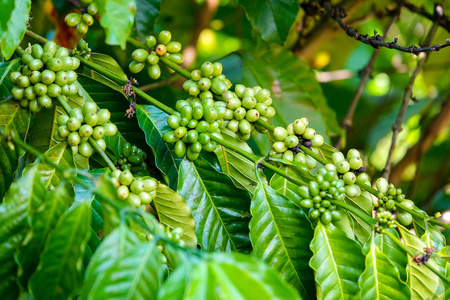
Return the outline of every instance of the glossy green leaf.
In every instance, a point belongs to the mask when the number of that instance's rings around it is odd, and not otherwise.
[[[300,208],[302,208],[300,205],[301,197],[297,194],[298,186],[279,174],[274,174],[270,181],[270,186],[275,190],[283,195]],[[295,178],[297,175],[292,169],[286,166],[279,168],[286,174],[290,176]],[[308,210],[303,212],[308,213]]]
[[[228,175],[218,172],[208,163],[201,157],[194,162],[185,159],[181,162],[180,167],[177,192],[185,199],[187,204],[191,210],[194,218],[196,227],[195,232],[202,249],[206,251],[231,251],[250,252],[251,248],[248,225],[250,218],[250,198],[247,192],[239,190],[239,193]]]
[[[88,190],[83,186],[77,183],[74,183],[73,186],[75,193],[75,201],[87,201],[91,203],[92,212],[91,213],[92,218],[91,223],[92,229],[96,235],[102,230],[104,226],[103,217],[103,210],[102,206],[96,199],[96,198],[92,192]],[[91,187],[94,187],[94,181],[98,177],[106,173],[111,172],[106,168],[102,169],[98,169],[92,170],[87,171],[89,176],[82,176],[81,174],[77,177],[80,179],[86,184]],[[91,238],[90,243],[93,238],[91,234]]]
[[[51,109],[42,109],[37,113],[35,113],[29,129],[29,133],[27,138],[27,142],[42,153],[45,152],[53,145],[52,140],[53,134],[56,129],[56,122],[57,110],[58,106],[54,105]]]
[[[90,60],[94,63],[99,67],[116,75],[123,79],[128,80],[127,76],[122,69],[115,59],[108,55],[100,53],[91,53]],[[112,80],[99,73],[98,72],[88,68],[87,66],[83,66],[82,72],[80,75],[91,78],[105,85],[118,91],[122,91],[120,85],[116,83]],[[80,81],[83,81],[82,76]]]
[[[447,246],[443,247],[438,253],[437,251],[437,256],[447,261],[448,262],[450,262],[450,246]]]
[[[197,247],[197,238],[195,234],[195,223],[191,211],[187,205],[186,201],[178,194],[165,185],[159,184],[156,191],[157,191],[154,201],[159,220],[162,224],[171,228],[181,227],[184,232],[182,239],[183,239],[187,247]]]
[[[332,154],[338,150],[332,146],[326,143],[324,143],[320,148],[319,150],[324,158],[330,162],[332,162]]]
[[[17,265],[14,259],[14,253],[21,244],[26,235],[27,223],[27,215],[29,210],[33,210],[40,206],[45,196],[45,187],[39,175],[37,167],[31,169],[18,180],[13,183],[5,196],[4,201],[0,206],[0,266],[0,295],[7,299],[17,299],[19,288],[16,283]]]
[[[310,127],[314,128],[316,132],[323,135],[326,133],[331,136],[339,134],[341,130],[334,111],[330,109],[313,72],[308,65],[281,47],[275,47],[258,57],[243,56],[243,84],[250,86],[254,86],[258,85],[270,89],[277,114],[270,120],[274,125],[283,127],[297,119],[303,117],[307,117],[310,122]]]
[[[101,280],[97,279],[89,294],[88,299],[156,299],[156,295],[162,279],[163,268],[161,262],[161,255],[157,249],[155,243],[147,243],[149,242],[127,247],[124,256],[116,258],[110,268],[102,270]]]
[[[364,213],[369,216],[372,216],[373,205],[371,195],[366,191],[362,191],[361,195],[354,198],[346,197],[346,203],[356,208]],[[364,221],[353,213],[349,212],[350,217],[353,219],[353,230],[356,237],[361,244],[364,244],[370,236],[372,232],[371,226]]]
[[[255,30],[261,35],[264,40],[271,42],[275,42],[280,44],[284,43],[295,20],[299,9],[299,0],[270,0],[261,2],[249,0],[238,0],[237,2],[244,8],[247,18],[250,22],[254,30]]]
[[[102,278],[106,275],[105,271],[113,268],[117,261],[127,256],[131,248],[137,246],[140,242],[136,235],[131,230],[127,228],[125,224],[121,224],[118,228],[113,231],[106,238],[98,248],[91,260],[87,268],[80,298],[83,299],[87,299],[91,298],[88,296],[91,292],[95,292],[93,289],[95,285],[102,281]]]
[[[408,266],[407,270],[408,274],[408,282],[412,298],[417,299],[428,299],[436,297],[444,293],[444,286],[442,280],[433,272],[424,265],[419,265],[413,260],[413,256],[408,254]],[[417,251],[417,253],[423,253],[423,249],[427,246],[415,235],[403,226],[399,225],[399,231],[405,245]],[[438,269],[436,262],[432,258],[427,262],[435,268]]]
[[[178,166],[180,161],[173,152],[173,144],[168,144],[162,140],[163,133],[171,129],[167,124],[168,115],[164,112],[153,106],[149,105],[136,105],[137,118],[139,123],[139,127],[144,131],[147,144],[152,148],[155,158],[156,165],[161,172],[168,176],[169,181],[169,185],[172,189],[176,188],[178,176]]]
[[[446,244],[446,240],[444,236],[437,226],[429,223],[426,219],[427,214],[426,212],[416,207],[415,206],[414,210],[425,216],[425,219],[413,216],[413,225],[417,235],[424,237],[424,241],[428,248],[432,246],[432,244],[436,247],[436,251],[439,251],[442,247],[442,246]]]
[[[362,254],[360,245],[356,242],[348,238],[345,233],[331,224],[324,226],[320,221],[316,226],[314,238],[311,242],[310,247],[314,254],[310,262],[310,266],[315,270],[315,279],[318,291],[318,297],[322,299],[359,299],[359,294],[358,279],[360,275],[364,270],[364,257]]]
[[[127,1],[129,0],[97,0],[96,2],[98,6],[98,14],[101,16],[100,23],[106,34],[106,44],[111,45],[119,45],[123,50],[126,46],[126,41],[130,34],[134,23],[134,18],[136,11],[136,4],[135,0]]]
[[[29,20],[29,14],[31,6],[31,0],[15,0],[13,1],[2,1],[2,8],[0,11],[0,48],[2,56],[6,59],[9,59],[13,54],[15,50],[22,40],[27,29],[27,25]]]
[[[136,0],[136,9],[135,24],[138,35],[143,40],[154,30],[155,24],[160,12],[161,0]]]
[[[119,226],[120,222],[120,210],[126,207],[129,207],[126,202],[118,198],[116,189],[109,178],[105,175],[104,175],[97,178],[95,182],[95,190],[98,192],[103,194],[109,201],[99,198],[98,201],[102,208],[103,220],[104,224],[103,229],[103,236],[105,237],[109,235],[113,230]],[[114,204],[110,203],[113,202]]]
[[[313,256],[308,246],[310,241],[313,237],[313,230],[309,221],[303,211],[287,198],[266,184],[260,183],[258,185],[253,198],[251,208],[252,219],[249,225],[250,229],[250,236],[253,247],[252,255],[265,262],[280,272],[280,276],[284,279],[292,286],[296,288],[304,298],[314,298],[315,292],[311,287],[314,286],[314,278],[312,270],[309,268],[308,261]]]
[[[236,253],[232,254],[215,253],[206,260],[202,262],[194,264],[186,264],[176,269],[164,283],[158,293],[158,299],[183,299],[187,300],[194,299],[274,299],[301,299],[298,293],[281,279],[275,271],[263,263],[244,255]]]
[[[73,159],[73,155],[71,149],[66,142],[63,142],[55,145],[46,152],[44,154],[50,161],[56,164],[65,169],[70,169],[75,167]],[[39,162],[38,168],[41,176],[46,186],[50,188],[51,186],[56,187],[60,185],[63,179],[63,175],[54,168],[44,162]],[[74,194],[72,189],[70,186],[69,193]],[[25,170],[26,170],[34,164],[30,164]]]
[[[360,295],[360,299],[399,299],[410,299],[410,292],[408,286],[403,282],[400,279],[399,273],[395,266],[383,252],[381,252],[374,242],[372,242],[368,253],[365,260],[365,269],[359,278]]]
[[[81,202],[63,214],[54,228],[50,233],[47,239],[38,268],[29,281],[29,288],[30,292],[34,298],[41,299],[45,298],[52,299],[66,299],[73,296],[81,285],[82,281],[82,265],[83,255],[90,233],[90,208],[88,202]]]
[[[24,139],[27,133],[30,121],[30,115],[28,110],[23,109],[18,105],[17,101],[12,100],[0,101],[0,125],[10,130],[16,131],[20,138]],[[3,136],[0,134],[0,199],[2,199],[14,179],[14,175],[18,167],[18,162],[19,158],[24,152],[22,149],[14,147],[4,141]]]
[[[387,255],[390,260],[395,266],[398,272],[399,272],[400,278],[403,282],[407,282],[407,277],[406,268],[408,264],[408,259],[404,251],[388,236],[384,234],[376,234],[374,240],[376,244],[380,251]],[[385,229],[387,230],[396,237],[399,238],[398,232],[394,229]]]
[[[44,201],[35,211],[31,210],[28,216],[28,225],[29,227],[25,238],[20,248],[16,253],[15,258],[19,266],[18,275],[19,281],[23,288],[26,288],[28,280],[39,264],[39,256],[35,254],[42,252],[48,233],[54,228],[60,217],[67,209],[72,201],[73,201],[63,186],[58,186],[58,187],[46,193]]]
[[[20,58],[17,58],[12,60],[4,62],[0,61],[0,98],[2,99],[6,99],[9,95],[10,97],[10,91],[14,85],[10,82],[9,78],[9,74],[13,71],[15,71],[20,68]]]
[[[254,171],[254,163],[250,160],[225,147],[221,146],[214,151],[220,164],[222,170],[231,177],[236,186],[247,190],[253,194],[256,187],[256,179]],[[238,140],[236,134],[227,129],[221,128],[221,133],[224,140],[234,145],[235,147],[248,152],[253,154],[253,152],[246,142]]]

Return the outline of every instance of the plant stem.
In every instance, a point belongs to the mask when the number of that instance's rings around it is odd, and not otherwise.
[[[329,199],[331,200],[328,201],[334,205],[338,206],[347,210],[351,212],[363,220],[373,228],[377,221],[354,207],[342,201]]]
[[[80,56],[76,56],[80,61],[84,65],[93,70],[110,79],[114,81],[118,84],[125,85],[127,84],[127,80],[124,79],[107,70],[92,62]],[[157,107],[165,112],[169,114],[173,114],[174,110],[160,102],[154,98],[134,86],[132,86],[133,91],[139,96],[152,105]]]
[[[63,108],[66,112],[68,114],[70,114],[71,108],[66,101],[62,95],[60,95],[56,98],[58,102]]]
[[[324,165],[328,164],[327,160],[323,158],[323,157],[318,154],[314,152],[308,148],[302,145],[300,145],[300,147],[304,152],[312,157],[323,165]]]
[[[107,164],[111,171],[114,171],[118,169],[116,167],[106,154],[100,147],[95,140],[91,137],[90,136],[89,141],[91,145],[95,150],[95,151],[99,153],[100,155],[104,160]]]
[[[210,136],[212,140],[213,140],[217,143],[231,150],[236,152],[241,155],[255,163],[258,163],[261,159],[261,158],[253,154],[247,152],[241,149],[236,147],[232,144],[212,134]],[[265,167],[269,169],[292,182],[300,186],[301,185],[305,185],[307,184],[303,181],[299,179],[294,178],[286,174],[278,168],[277,168],[271,164],[264,161],[260,163]]]
[[[393,235],[388,231],[384,229],[382,229],[382,233],[386,235],[404,251],[411,256],[415,256],[416,254],[413,250],[409,248],[401,242],[398,238]],[[437,275],[444,281],[448,284],[450,284],[450,279],[445,276],[440,272],[428,263],[424,263],[425,266],[428,267],[431,271]]]
[[[27,30],[26,33],[26,35],[40,43],[46,44],[45,43],[49,41],[45,38],[33,32],[34,31]]]
[[[391,143],[386,163],[384,168],[382,172],[382,177],[389,179],[391,171],[392,165],[392,158],[396,145],[398,135],[402,130],[402,126],[403,122],[412,94],[415,80],[419,73],[429,53],[428,51],[420,58],[414,71],[409,80],[408,84],[405,89],[402,100],[400,108],[395,122],[392,127],[392,136]],[[441,16],[437,13],[437,17],[426,37],[425,46],[429,46],[431,43],[436,33],[439,26],[438,24]],[[445,8],[445,1],[444,0],[443,4]]]

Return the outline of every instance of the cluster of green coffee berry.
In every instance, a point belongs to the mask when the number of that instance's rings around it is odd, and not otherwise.
[[[191,79],[184,82],[183,86],[183,90],[189,93],[189,96],[196,97],[203,93],[210,91],[210,90],[217,95],[221,96],[231,87],[231,83],[222,73],[223,68],[221,63],[215,62],[217,63],[206,62],[201,65],[200,69],[193,70],[191,73]]]
[[[88,45],[88,44],[85,40],[81,39],[77,45],[72,51],[72,55],[79,55],[85,58],[85,59],[89,59],[91,55],[91,50]]]
[[[210,138],[210,134],[220,134],[219,128],[223,121],[224,111],[215,106],[215,101],[211,98],[205,98],[202,102],[197,98],[190,98],[189,101],[183,100],[176,101],[176,113],[168,117],[167,123],[172,130],[168,131],[163,134],[163,140],[168,143],[175,143],[174,150],[175,154],[179,157],[187,156],[190,161],[197,159],[202,149],[208,152],[213,152],[216,148],[216,143]]]
[[[376,215],[377,221],[378,221],[375,225],[375,230],[380,233],[383,228],[396,228],[397,226],[395,220],[395,216],[389,211],[378,211]]]
[[[272,102],[272,98],[270,96],[270,91],[259,86],[253,87],[247,87],[241,84],[237,84],[235,88],[235,92],[227,91],[223,93],[223,96],[227,110],[224,120],[225,120],[223,127],[225,127],[236,133],[241,140],[248,140],[255,129],[263,133],[268,131],[254,123],[261,118],[265,121],[275,115],[275,109],[271,106]]]
[[[140,149],[136,145],[132,145],[129,143],[124,143],[121,148],[121,153],[120,157],[117,162],[121,169],[122,170],[129,170],[133,173],[136,173],[140,171],[145,170],[146,166],[144,161],[146,158],[146,154]]]
[[[94,21],[93,15],[94,16],[97,14],[98,10],[97,4],[92,0],[80,0],[81,4],[88,5],[86,8],[82,8],[87,12],[81,14],[77,12],[73,13],[69,13],[65,18],[65,22],[69,27],[73,27],[77,26],[77,32],[81,35],[85,35],[88,31],[89,26],[93,25]]]
[[[116,188],[118,197],[123,200],[128,202],[132,207],[138,207],[144,205],[150,204],[152,200],[156,197],[156,193],[157,183],[153,178],[147,176],[143,177],[135,176],[128,170],[120,171],[122,170],[114,170],[111,175],[113,183]]]
[[[343,201],[345,197],[345,189],[343,180],[339,179],[335,170],[329,170],[326,168],[321,168],[316,176],[316,180],[310,181],[306,187],[306,185],[298,187],[298,193],[302,199],[300,203],[301,206],[306,209],[310,209],[310,219],[317,219],[320,217],[321,222],[326,225],[333,221],[333,222],[338,221],[341,217],[340,211],[336,210],[336,206],[331,204],[330,199]]]
[[[79,154],[85,157],[89,157],[95,152],[92,146],[89,142],[89,138],[92,137],[103,151],[106,149],[106,144],[102,137],[107,136],[112,136],[116,134],[117,128],[114,124],[109,122],[110,116],[110,112],[106,109],[97,110],[96,104],[92,102],[86,102],[82,108],[72,108],[69,115],[61,114],[57,119],[58,127],[54,134],[54,139],[61,142],[66,140],[71,147],[74,155]]]
[[[67,49],[62,47],[60,48],[52,41],[48,41],[44,47],[37,44],[27,48],[21,60],[23,64],[20,70],[10,73],[9,78],[14,85],[11,91],[11,95],[15,100],[20,101],[20,105],[25,108],[28,107],[31,112],[38,112],[43,107],[48,108],[52,107],[52,98],[55,98],[61,94],[66,95],[74,95],[79,91],[76,84],[77,74],[73,71],[80,66],[80,61],[76,58],[70,57]]]
[[[182,238],[184,231],[181,227],[177,227],[173,229],[169,227],[164,228],[163,224],[159,224],[161,231],[164,231],[165,237],[168,240],[182,247],[184,246],[184,242]],[[166,264],[167,262],[167,258],[164,253],[165,243],[164,241],[160,240],[158,240],[157,244],[157,248],[158,250],[161,254],[161,263]],[[147,234],[145,238],[149,241],[153,241],[154,239],[154,235],[152,234]]]
[[[412,216],[407,212],[400,209],[400,208],[395,205],[399,203],[410,209],[414,209],[414,202],[405,198],[405,196],[400,188],[395,188],[394,184],[389,184],[387,180],[383,178],[379,178],[376,182],[376,187],[378,191],[377,199],[373,200],[373,205],[379,212],[382,211],[396,212],[397,220],[401,225],[407,226],[411,224],[412,220]]]
[[[332,154],[332,161],[335,166],[338,173],[339,178],[343,179],[346,185],[346,187],[350,192],[348,193],[350,197],[358,197],[361,193],[361,189],[354,183],[358,180],[364,182],[368,182],[369,178],[363,166],[363,162],[360,155],[359,151],[355,149],[350,149],[347,153],[346,159],[342,152],[337,151]]]
[[[181,43],[171,40],[172,38],[170,31],[165,30],[160,32],[157,38],[155,36],[151,35],[146,38],[145,43],[146,49],[136,49],[132,54],[132,60],[128,67],[131,73],[138,73],[142,71],[146,64],[149,77],[156,80],[160,77],[161,73],[160,65],[158,65],[160,57],[164,57],[177,64],[181,64],[184,59],[183,55],[180,53],[181,49]]]
[[[269,156],[277,158],[282,158],[288,161],[294,161],[304,163],[311,169],[315,167],[317,163],[315,159],[301,151],[301,145],[311,149],[318,154],[318,148],[324,143],[324,139],[320,134],[316,134],[314,129],[308,127],[310,121],[306,118],[302,118],[296,120],[285,128],[281,127],[276,127],[273,132],[273,136],[275,140],[272,146],[273,150],[269,154]]]

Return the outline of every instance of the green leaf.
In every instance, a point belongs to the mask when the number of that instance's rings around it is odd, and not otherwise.
[[[168,226],[173,229],[180,226],[184,232],[182,239],[183,239],[187,247],[197,247],[197,238],[195,235],[195,223],[191,211],[187,205],[185,199],[165,185],[159,184],[156,191],[157,191],[154,202],[158,216],[158,218],[163,225]]]
[[[99,67],[114,74],[122,79],[127,80],[127,76],[122,69],[115,59],[108,55],[100,53],[91,53],[90,60],[94,63]],[[119,84],[99,73],[98,72],[88,68],[87,66],[83,66],[82,72],[80,75],[93,79],[115,90],[122,92],[122,90]],[[79,78],[83,82],[83,77]]]
[[[30,115],[27,109],[22,109],[16,101],[12,100],[0,101],[0,126],[2,126],[6,129],[16,131],[22,140],[25,138],[30,122]],[[3,135],[0,135],[0,199],[2,199],[14,179],[14,175],[18,167],[18,163],[19,157],[23,155],[24,151],[20,148],[14,147],[4,141]]]
[[[152,32],[155,26],[156,21],[159,16],[160,12],[161,0],[136,0],[136,13],[135,20],[137,33],[142,40],[143,40],[148,36],[150,32]]]
[[[72,297],[76,293],[82,282],[82,267],[83,255],[90,233],[90,208],[88,202],[80,202],[62,215],[55,227],[49,235],[38,267],[36,271],[30,279],[29,284],[29,290],[33,297],[39,299],[66,299]]]
[[[51,148],[46,152],[44,154],[50,161],[56,164],[65,169],[75,168],[72,151],[66,142],[61,143],[57,144]],[[56,187],[60,185],[63,179],[63,175],[54,168],[44,162],[39,162],[38,166],[39,172],[47,188],[50,188],[51,186]],[[69,191],[70,194],[73,194],[73,189],[70,187]],[[31,164],[24,169],[26,170],[35,164]],[[70,184],[66,185],[70,186]]]
[[[235,187],[232,181],[228,175],[218,172],[208,163],[201,157],[194,162],[184,159],[181,161],[177,192],[185,199],[187,204],[191,210],[196,224],[195,232],[202,249],[206,251],[233,251],[250,252],[251,248],[248,225],[250,218],[250,199],[248,193],[241,191],[237,192]]]
[[[102,270],[104,274],[99,281],[98,279],[92,288],[88,298],[93,299],[156,299],[156,294],[162,280],[163,270],[161,260],[161,255],[158,250],[155,243],[141,243],[127,247],[124,256],[117,258],[110,268]]]
[[[308,264],[312,254],[308,246],[313,236],[313,230],[309,221],[303,211],[287,198],[266,184],[260,183],[255,191],[255,194],[252,200],[251,209],[252,218],[249,225],[250,231],[250,236],[253,247],[252,255],[265,262],[276,270],[280,272],[280,276],[284,279],[292,286],[297,289],[304,298],[314,298],[315,292],[313,288],[314,284],[314,275]]]
[[[253,194],[257,184],[254,169],[254,163],[250,160],[227,148],[221,146],[214,151],[218,159],[222,170],[231,177],[237,187],[248,190],[249,192]],[[238,140],[236,134],[229,130],[221,127],[221,133],[224,140],[232,144],[236,147],[253,154],[253,152],[246,142]]]
[[[327,160],[331,162],[332,162],[332,154],[338,150],[332,146],[326,143],[324,143],[320,148],[319,150],[321,153],[325,158]]]
[[[361,195],[354,198],[346,197],[346,202],[350,205],[356,208],[364,213],[369,216],[372,216],[373,205],[371,195],[366,191],[362,191]],[[353,230],[356,237],[361,244],[364,244],[370,236],[372,232],[372,227],[363,220],[354,214],[349,211],[349,215],[353,221]]]
[[[258,85],[270,89],[277,114],[270,121],[276,126],[281,126],[285,127],[296,119],[306,116],[310,122],[310,127],[314,128],[316,132],[323,135],[326,133],[331,136],[340,134],[341,130],[334,111],[329,107],[314,73],[308,65],[296,57],[289,51],[280,47],[273,46],[269,51],[257,57],[243,56],[243,84],[250,86],[254,86]]]
[[[4,99],[10,96],[10,90],[12,89],[13,85],[10,81],[8,77],[9,73],[13,71],[15,71],[20,68],[20,64],[21,58],[17,58],[12,60],[4,62],[0,62],[0,99]]]
[[[132,230],[127,228],[125,224],[122,224],[108,235],[98,248],[91,260],[86,271],[85,279],[80,297],[82,299],[88,299],[88,295],[92,292],[94,292],[93,287],[100,282],[106,274],[106,270],[113,268],[117,261],[124,258],[129,253],[129,249],[139,244],[139,240]]]
[[[435,246],[438,252],[446,243],[445,237],[436,225],[430,224],[427,220],[427,213],[419,208],[415,207],[413,210],[423,215],[426,218],[422,218],[413,216],[413,223],[415,231],[418,236],[423,236],[425,244],[429,247]]]
[[[419,265],[413,260],[413,256],[408,254],[408,266],[407,270],[409,279],[408,282],[411,293],[412,299],[428,299],[433,298],[444,293],[444,286],[442,280],[433,272],[424,265]],[[399,231],[405,245],[415,250],[419,253],[423,253],[423,249],[427,246],[415,235],[409,232],[410,231],[401,225],[398,225]],[[436,269],[439,269],[436,263],[432,258],[427,262]]]
[[[14,254],[16,250],[21,244],[26,235],[27,219],[28,211],[36,209],[41,204],[44,199],[46,189],[39,175],[37,167],[31,169],[18,180],[13,183],[5,196],[4,201],[0,206],[0,266],[0,294],[3,298],[10,299],[17,299],[19,289],[16,282],[17,266],[14,260]]]
[[[365,263],[365,269],[359,278],[360,295],[360,299],[394,299],[398,300],[403,299],[410,299],[410,292],[408,286],[400,280],[399,273],[395,266],[383,252],[382,253],[373,241],[370,246],[369,252],[366,256]]]
[[[26,30],[27,30],[27,25],[29,18],[29,14],[31,6],[31,0],[15,0],[13,1],[2,1],[2,8],[0,11],[0,43],[1,53],[6,60],[12,56],[15,50],[22,40]]]
[[[438,253],[437,251],[437,256],[447,261],[448,262],[450,262],[450,246],[447,246],[443,247]]]
[[[65,212],[72,200],[63,186],[58,186],[57,188],[46,193],[44,202],[34,211],[29,214],[28,219],[29,228],[26,236],[21,246],[15,256],[16,260],[19,265],[18,275],[19,281],[23,288],[26,288],[28,280],[39,264],[39,256],[36,254],[41,252],[43,248],[48,234],[55,226],[60,216]]]
[[[103,215],[103,209],[100,203],[96,199],[95,195],[90,191],[83,186],[77,183],[74,183],[73,186],[75,193],[75,201],[87,201],[91,203],[92,213],[91,227],[94,233],[97,234],[104,228]],[[98,177],[106,173],[110,172],[108,168],[102,169],[88,170],[87,173],[93,177],[79,175],[78,178],[84,181],[84,183],[91,187],[94,187],[94,180]],[[90,246],[93,239],[95,240],[91,234]]]
[[[406,282],[407,278],[406,268],[408,263],[408,259],[404,251],[388,236],[384,234],[376,234],[374,240],[376,244],[380,251],[387,255],[390,260],[395,266],[399,273],[400,279],[404,282]],[[387,230],[396,237],[399,238],[398,232],[394,229],[385,229]]]
[[[296,18],[299,8],[299,0],[270,0],[261,2],[249,0],[238,0],[237,2],[244,8],[247,18],[250,22],[254,30],[255,30],[261,35],[264,40],[281,44],[283,44],[289,33],[290,29]]]
[[[116,189],[109,178],[105,175],[104,175],[97,178],[95,182],[95,190],[105,196],[109,201],[99,198],[98,201],[102,208],[104,226],[103,236],[105,237],[109,235],[113,230],[119,226],[121,218],[120,217],[120,210],[126,207],[129,208],[129,205],[124,201],[118,198]],[[114,202],[114,205],[109,202]]]
[[[275,190],[285,196],[299,208],[303,209],[300,205],[301,198],[298,194],[297,189],[298,191],[298,186],[279,174],[274,174],[270,181],[270,186]],[[285,166],[280,168],[284,173],[294,178],[298,175],[289,167]],[[308,213],[308,211],[304,210],[304,213]]]
[[[178,176],[178,167],[180,159],[177,158],[173,152],[173,144],[168,144],[162,140],[162,136],[165,132],[170,130],[170,128],[167,124],[168,115],[164,112],[153,106],[149,105],[136,105],[137,118],[139,123],[139,127],[144,131],[147,144],[152,148],[155,158],[156,165],[161,172],[168,176],[169,180],[169,185],[172,189],[176,188]]]
[[[51,109],[42,109],[37,113],[33,114],[33,119],[30,126],[29,131],[27,138],[27,143],[35,148],[42,153],[47,151],[51,146],[55,144],[52,140],[54,131],[57,128],[55,119],[57,115],[58,106],[54,105]],[[31,160],[30,154],[27,162]]]
[[[315,270],[315,280],[321,293],[321,299],[358,299],[359,292],[358,279],[364,268],[364,257],[362,254],[360,245],[353,240],[349,239],[343,231],[331,224],[323,225],[320,221],[316,226],[314,238],[311,242],[310,247],[314,254],[310,262],[310,266]]]
[[[255,299],[301,299],[297,292],[279,277],[274,270],[263,263],[238,253],[231,254],[215,253],[202,262],[185,264],[175,270],[164,283],[158,293],[158,299],[183,299],[187,300],[200,299],[246,299],[250,300]]]
[[[126,41],[130,34],[134,23],[134,18],[136,11],[136,4],[135,0],[97,0],[96,2],[98,6],[98,13],[100,16],[100,25],[104,28],[106,35],[106,44],[111,45],[119,45],[123,51],[126,47]]]

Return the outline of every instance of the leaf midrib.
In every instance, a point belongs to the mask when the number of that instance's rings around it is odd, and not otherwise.
[[[280,238],[280,241],[287,255],[287,256],[289,263],[294,271],[297,278],[299,282],[303,289],[305,295],[307,295],[306,288],[305,288],[295,267],[290,256],[290,254],[282,238],[281,232],[279,229],[278,224],[274,221],[273,222],[273,223],[275,227]],[[264,193],[264,198],[268,205],[270,215],[271,213],[272,220],[276,220],[275,219],[274,214],[273,214],[271,205],[266,196],[267,192],[264,186],[263,185]]]
[[[212,201],[212,198],[208,190],[204,184],[203,180],[199,173],[198,174],[197,168],[192,161],[191,163],[190,161],[191,166],[199,179],[199,181],[202,186],[204,190],[204,192],[208,197],[214,210],[217,215],[220,222],[225,231],[234,250],[235,251],[237,251],[237,249],[232,238],[232,237],[224,223],[215,205],[214,201]]]
[[[333,252],[330,246],[330,242],[326,233],[325,226],[320,223],[321,224],[319,229],[321,230],[325,240],[326,240],[326,244],[330,254],[334,268],[335,272],[339,275],[338,269],[337,268],[337,264],[335,263],[335,259],[333,253]],[[338,284],[340,288],[341,299],[345,299],[343,291],[343,287],[341,281],[341,277],[339,276],[337,276],[338,280]]]

